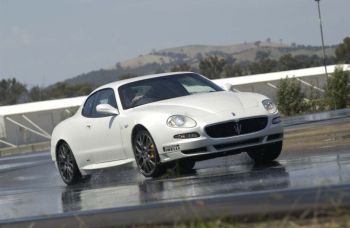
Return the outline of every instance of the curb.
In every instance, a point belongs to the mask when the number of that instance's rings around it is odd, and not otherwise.
[[[30,153],[37,152],[48,151],[50,148],[50,143],[48,140],[47,142],[37,143],[36,144],[24,145],[13,148],[8,148],[0,149],[0,157],[14,155]]]

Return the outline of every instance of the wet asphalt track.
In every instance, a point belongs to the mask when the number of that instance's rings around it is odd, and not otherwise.
[[[53,164],[48,153],[40,153],[0,158],[0,224],[23,220],[42,219],[46,216],[60,217],[79,216],[83,217],[101,212],[108,213],[114,212],[123,213],[123,223],[162,221],[160,214],[154,214],[142,219],[133,215],[133,208],[140,208],[146,211],[150,211],[163,204],[168,206],[160,206],[155,213],[170,211],[167,217],[181,220],[179,213],[171,212],[171,205],[174,207],[194,201],[196,209],[208,207],[205,211],[210,211],[210,203],[206,204],[206,200],[222,199],[213,203],[212,209],[220,208],[230,214],[234,214],[240,204],[249,213],[249,205],[253,211],[259,209],[259,200],[265,199],[264,204],[272,206],[284,205],[291,208],[300,203],[308,201],[309,206],[323,198],[322,193],[316,189],[337,189],[337,198],[327,199],[328,204],[334,204],[341,203],[350,204],[350,200],[344,191],[349,192],[350,186],[350,128],[345,130],[338,127],[350,122],[350,118],[339,119],[292,127],[288,128],[286,132],[286,141],[282,155],[277,162],[262,166],[257,166],[252,163],[246,154],[242,154],[205,161],[197,163],[193,172],[185,174],[170,174],[158,179],[146,179],[139,174],[133,165],[109,169],[95,173],[89,182],[72,187],[65,186]],[[309,141],[318,140],[322,142],[306,146],[300,151],[295,142],[296,138],[300,132],[306,133],[305,140]],[[224,206],[227,201],[225,197],[230,197],[236,209]],[[326,129],[322,131],[323,127],[340,130],[332,133]],[[85,223],[79,219],[75,219],[80,225]],[[115,220],[116,224],[120,224],[120,220]],[[271,194],[277,193],[271,198]],[[270,199],[266,199],[268,193]],[[303,195],[309,198],[301,198]],[[310,202],[310,196],[314,196]],[[261,210],[269,209],[261,207]]]

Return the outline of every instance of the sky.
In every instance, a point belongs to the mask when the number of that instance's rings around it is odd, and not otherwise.
[[[111,67],[118,62],[160,49],[194,44],[224,45],[263,40],[270,38],[274,41],[282,41],[288,44],[293,43],[311,45],[321,45],[317,6],[315,0],[0,0],[0,79],[9,78],[15,78],[31,87],[36,85],[44,86],[95,70]],[[321,7],[324,25],[325,43],[331,45],[340,43],[346,36],[350,36],[350,0],[321,0]]]

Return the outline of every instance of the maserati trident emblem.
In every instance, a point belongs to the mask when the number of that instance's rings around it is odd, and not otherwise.
[[[236,122],[234,125],[234,130],[237,135],[240,135],[242,127],[240,123]]]

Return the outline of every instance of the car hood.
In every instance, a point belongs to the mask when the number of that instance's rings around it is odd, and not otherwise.
[[[209,119],[221,117],[224,119],[232,119],[232,114],[238,118],[245,117],[243,116],[260,115],[265,114],[266,110],[262,106],[261,102],[265,97],[261,95],[252,93],[237,93],[224,91],[220,92],[204,93],[170,99],[152,103],[135,108],[136,112],[142,111],[162,113],[169,115],[180,114],[192,117],[200,117],[209,121]]]

